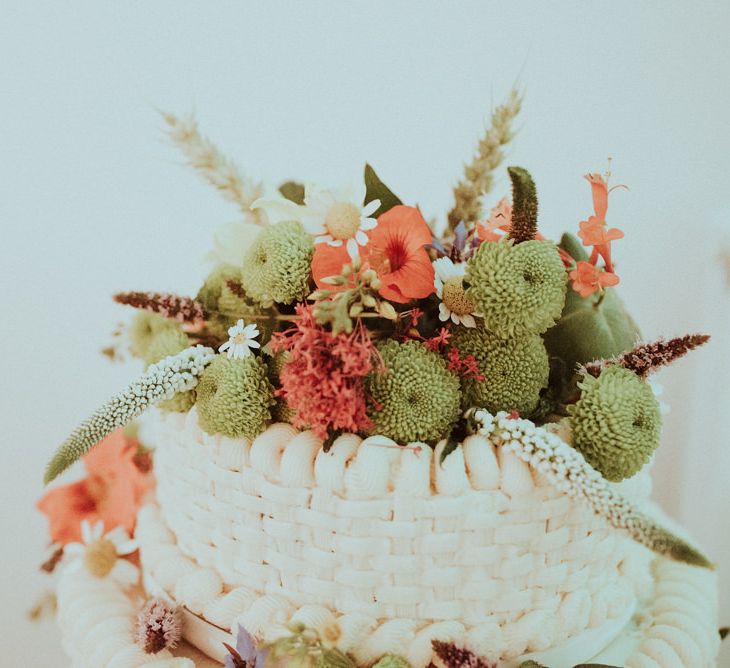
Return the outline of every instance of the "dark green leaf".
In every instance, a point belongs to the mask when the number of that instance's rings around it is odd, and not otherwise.
[[[460,440],[452,434],[449,437],[441,454],[439,463],[442,465],[448,456],[456,450],[460,443]]]
[[[550,384],[556,397],[566,400],[576,391],[575,383],[578,366],[594,360],[612,358],[632,348],[640,337],[639,328],[626,310],[615,289],[605,291],[602,301],[598,304],[598,294],[583,298],[569,287],[561,317],[553,328],[549,329],[544,336],[545,344],[551,359],[551,375]]]
[[[376,199],[380,200],[381,205],[373,215],[377,217],[381,215],[402,202],[380,179],[372,167],[368,164],[365,165],[364,178],[366,189],[365,203],[368,203]]]
[[[285,198],[297,204],[302,205],[304,202],[305,189],[302,184],[294,181],[288,181],[280,186],[279,191]]]
[[[572,257],[576,262],[581,261],[587,261],[589,256],[585,248],[577,238],[572,234],[567,232],[562,235],[559,245],[558,245]]]

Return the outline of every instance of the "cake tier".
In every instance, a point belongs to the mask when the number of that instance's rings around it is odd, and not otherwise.
[[[59,621],[63,636],[63,643],[75,668],[135,668],[143,666],[151,668],[213,668],[222,664],[222,640],[231,643],[233,639],[221,629],[185,610],[185,635],[209,654],[220,657],[218,661],[206,657],[186,643],[170,652],[166,650],[155,655],[146,655],[134,642],[134,624],[139,606],[139,591],[128,590],[109,579],[100,579],[81,569],[63,569],[57,589]],[[590,659],[592,663],[631,668],[713,668],[720,641],[717,631],[717,578],[716,573],[657,558],[652,565],[652,587],[633,617],[614,641]],[[149,506],[140,515],[140,527],[148,539],[172,539],[171,534],[162,526],[156,507]],[[575,665],[559,658],[548,665],[555,668]],[[167,542],[168,552],[174,548],[174,543]]]
[[[240,625],[266,641],[281,635],[291,619],[315,627],[335,623],[340,634],[338,646],[366,666],[388,651],[404,655],[417,668],[430,663],[432,639],[463,642],[489,659],[514,663],[527,655],[577,645],[574,663],[589,659],[599,647],[581,648],[575,640],[592,631],[607,646],[650,583],[649,554],[595,517],[586,505],[563,494],[518,459],[481,436],[471,436],[441,463],[443,443],[434,450],[422,444],[398,445],[383,437],[340,436],[326,454],[311,432],[298,432],[288,425],[275,424],[253,441],[208,436],[199,429],[194,408],[188,415],[162,414],[157,421],[155,464],[162,523],[139,521],[143,563],[151,581],[195,613],[226,631]],[[636,500],[648,496],[650,484],[645,472],[621,485],[623,494]]]

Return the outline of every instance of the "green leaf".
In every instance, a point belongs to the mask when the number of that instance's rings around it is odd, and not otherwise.
[[[459,440],[451,435],[448,438],[445,446],[441,453],[439,464],[442,465],[448,456],[456,450],[459,445]]]
[[[551,362],[551,374],[550,385],[557,396],[565,400],[576,391],[577,368],[581,365],[595,360],[612,358],[631,349],[640,338],[639,328],[626,310],[615,289],[606,290],[601,303],[598,294],[583,298],[569,287],[566,297],[566,301],[561,317],[555,326],[546,332],[544,340]]]
[[[567,232],[562,235],[559,245],[558,245],[572,257],[576,262],[581,261],[587,261],[589,256],[586,249],[578,239],[572,234]]]
[[[302,205],[304,202],[305,189],[303,184],[293,181],[287,181],[279,187],[279,192],[287,199],[297,204]]]
[[[365,204],[366,204],[376,199],[380,200],[381,205],[373,215],[377,217],[388,211],[395,206],[402,204],[401,200],[380,180],[375,171],[369,164],[366,164],[364,172],[364,178],[366,189]]]

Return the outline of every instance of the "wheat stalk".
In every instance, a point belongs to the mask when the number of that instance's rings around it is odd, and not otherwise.
[[[504,158],[503,147],[513,138],[512,123],[521,108],[522,96],[513,88],[504,104],[496,108],[492,114],[491,125],[479,143],[476,156],[464,169],[464,177],[454,189],[455,204],[448,216],[449,225],[453,230],[460,221],[471,224],[480,218],[482,210],[481,199],[492,187],[494,170],[499,166]]]
[[[197,122],[192,115],[182,118],[169,113],[163,113],[163,118],[169,129],[169,135],[174,144],[181,150],[190,165],[196,170],[227,199],[236,204],[247,217],[258,224],[263,224],[262,214],[250,209],[252,203],[263,194],[262,184],[255,182],[241,174],[232,160],[221,153],[211,141],[200,133]]]

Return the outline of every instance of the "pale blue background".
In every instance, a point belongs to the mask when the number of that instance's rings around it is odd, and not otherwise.
[[[156,109],[196,113],[204,130],[251,175],[275,181],[295,176],[333,184],[357,178],[367,159],[406,202],[419,203],[428,215],[444,215],[463,161],[469,157],[490,110],[516,81],[527,94],[518,137],[509,159],[532,170],[541,195],[541,226],[551,236],[576,225],[590,210],[589,189],[580,175],[605,168],[607,155],[613,155],[615,179],[631,187],[612,196],[609,220],[626,231],[626,240],[615,244],[623,293],[649,336],[714,327],[716,346],[663,377],[673,409],[657,469],[659,496],[730,570],[727,513],[728,439],[716,416],[730,407],[726,388],[730,300],[717,259],[728,222],[730,6],[727,2],[367,2],[5,2],[0,9],[0,244],[2,363],[0,403],[3,423],[2,631],[0,665],[55,666],[59,644],[53,625],[29,626],[21,616],[45,584],[36,571],[44,539],[44,521],[31,510],[45,459],[58,442],[108,394],[122,386],[135,371],[131,367],[113,366],[97,354],[115,323],[128,315],[108,295],[122,289],[168,289],[192,293],[205,271],[203,260],[216,224],[235,219],[237,211],[182,166],[178,154],[166,144]],[[494,197],[507,193],[503,177]]]

